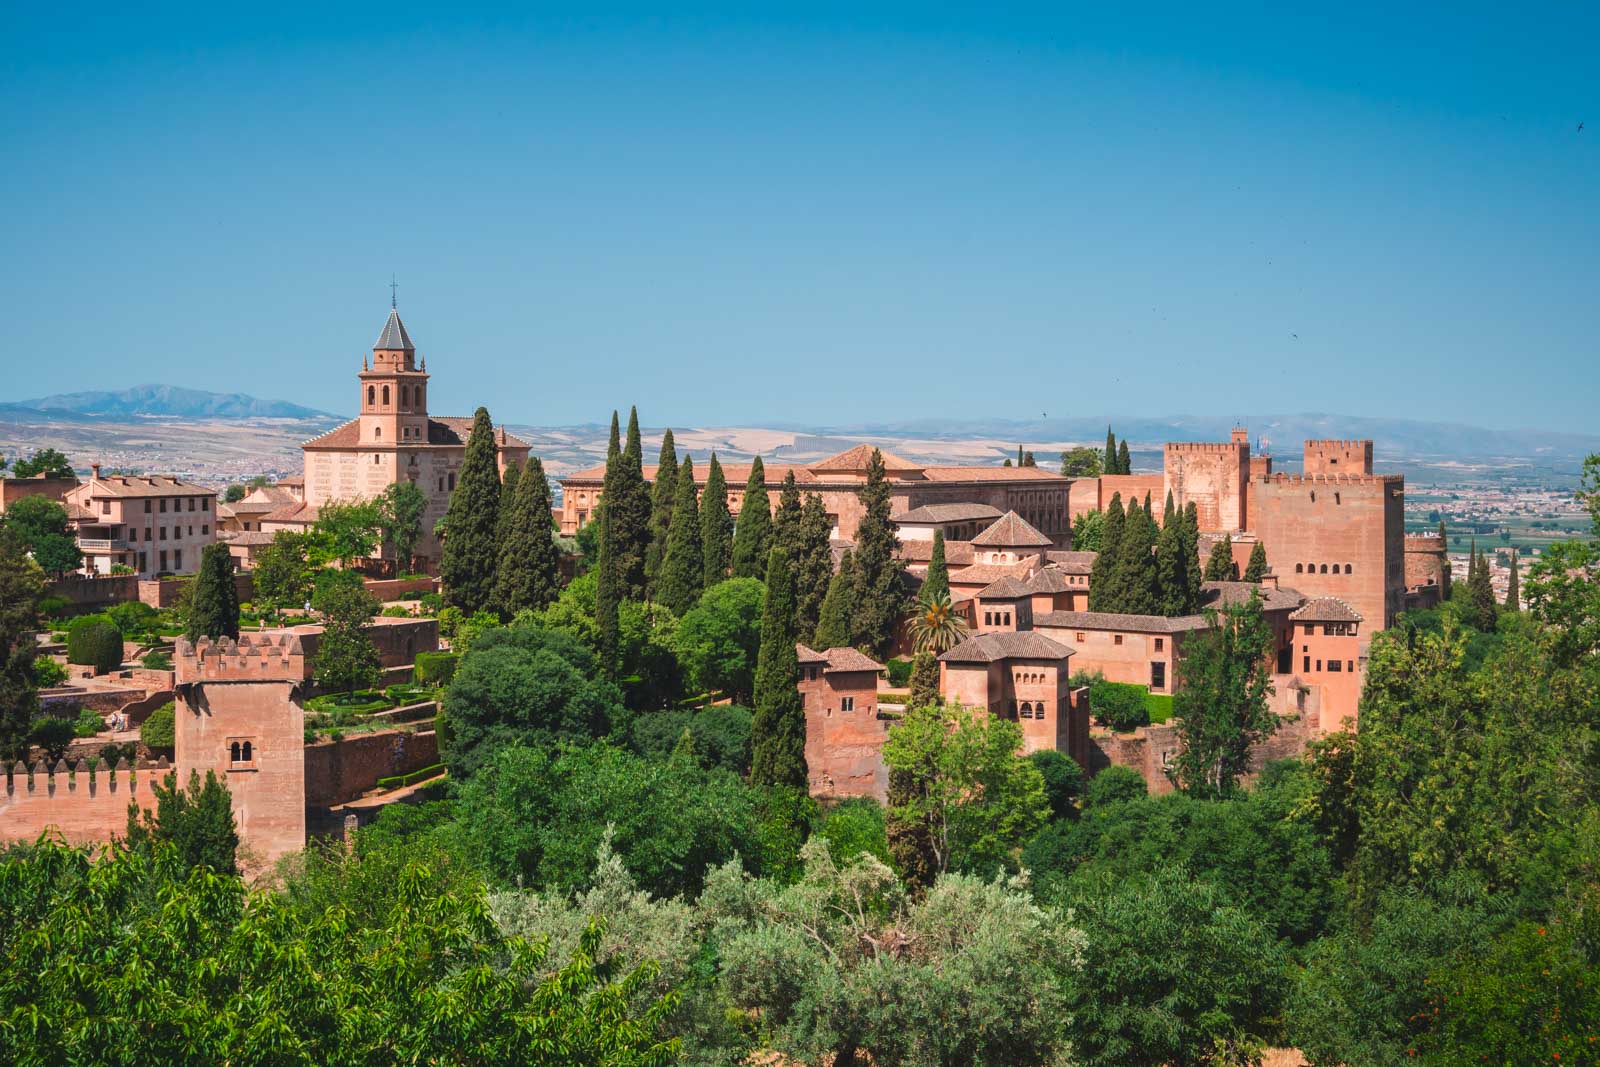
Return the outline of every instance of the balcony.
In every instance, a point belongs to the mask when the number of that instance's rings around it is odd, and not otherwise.
[[[132,547],[129,542],[123,539],[101,538],[79,538],[77,542],[79,549],[85,553],[97,553],[118,552],[131,550]]]

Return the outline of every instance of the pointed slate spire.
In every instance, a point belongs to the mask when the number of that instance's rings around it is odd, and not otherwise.
[[[392,308],[373,350],[415,352],[414,347],[397,310]]]

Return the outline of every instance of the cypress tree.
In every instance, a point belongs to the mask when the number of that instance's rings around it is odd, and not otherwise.
[[[1252,549],[1243,578],[1245,582],[1259,583],[1267,573],[1268,564],[1263,543],[1258,540]]]
[[[1153,514],[1151,494],[1147,490],[1143,504],[1143,509],[1146,517],[1151,519],[1153,524]]]
[[[656,600],[681,616],[697,603],[704,587],[704,556],[692,458],[686,456],[678,470],[676,481],[676,497],[668,543],[657,584]]]
[[[1442,596],[1446,599],[1450,598],[1452,581],[1451,566],[1446,554],[1443,567],[1442,586]],[[1441,518],[1438,525],[1438,533],[1443,550],[1447,553],[1449,544],[1445,521]]]
[[[1131,457],[1126,438],[1120,441],[1118,448],[1118,463],[1119,473],[1125,475],[1131,474]]]
[[[1023,447],[1020,443],[1017,447],[1017,453],[1016,466],[1020,467],[1024,465],[1024,460],[1025,456]]]
[[[1172,492],[1169,489],[1166,496],[1162,526],[1163,530],[1172,525],[1174,521],[1175,515],[1174,501]]]
[[[1130,503],[1118,549],[1117,584],[1122,591],[1121,605],[1117,610],[1130,614],[1157,615],[1161,609],[1153,520],[1138,503]]]
[[[1237,568],[1233,558],[1231,536],[1226,533],[1223,540],[1214,545],[1208,558],[1203,578],[1207,581],[1232,581],[1237,579]]]
[[[39,567],[29,558],[27,544],[16,530],[0,522],[0,756],[8,762],[25,759],[28,754],[29,737],[38,705],[35,673],[37,610],[37,601],[44,588],[44,577]]]
[[[1520,611],[1520,586],[1518,556],[1515,549],[1511,556],[1507,595],[1504,604],[1505,610],[1513,612]]]
[[[1469,620],[1474,627],[1485,632],[1491,632],[1495,629],[1498,609],[1493,592],[1491,578],[1491,568],[1486,554],[1480,555],[1474,552],[1475,566],[1469,578]]]
[[[731,563],[732,551],[733,521],[730,514],[726,479],[717,456],[713,451],[710,460],[706,486],[700,502],[701,532],[704,574],[703,583],[706,589],[728,578]]]
[[[832,525],[820,496],[813,493],[806,496],[802,509],[801,526],[803,541],[803,554],[794,564],[793,571],[796,588],[797,618],[797,633],[810,634],[816,629],[822,606],[834,574],[831,540]]]
[[[516,490],[520,475],[520,467],[514,462],[508,462],[501,476],[501,488],[496,532],[497,542],[503,545],[508,529],[508,521],[511,514]]]
[[[764,565],[771,547],[772,535],[771,506],[765,486],[764,463],[759,455],[754,457],[746,484],[741,508],[736,522],[732,554],[732,573],[734,577],[761,578]]]
[[[1182,519],[1171,515],[1169,495],[1169,518],[1161,529],[1156,544],[1156,559],[1160,593],[1160,615],[1171,617],[1189,614],[1188,583]]]
[[[1203,578],[1199,554],[1199,537],[1197,505],[1191,500],[1183,509],[1183,523],[1185,563],[1187,575],[1187,604],[1185,615],[1199,610]]]
[[[621,464],[614,486],[606,490],[609,538],[611,542],[612,562],[618,600],[645,600],[645,561],[648,551],[652,505],[649,490],[642,475],[642,445],[636,408],[631,409],[626,438],[621,454]]]
[[[1107,507],[1102,525],[1100,548],[1091,569],[1089,594],[1090,610],[1098,612],[1120,612],[1121,595],[1118,585],[1118,547],[1124,530],[1126,515],[1119,493],[1115,493]]]
[[[938,862],[930,816],[917,817],[909,814],[919,797],[919,783],[916,773],[909,769],[891,769],[889,775],[885,823],[886,839],[890,854],[906,885],[915,893],[920,893],[932,887],[938,873]]]
[[[935,529],[933,539],[930,561],[920,592],[921,599],[929,603],[949,597],[950,593],[944,536],[941,529]]]
[[[192,642],[203,635],[214,639],[222,637],[237,638],[239,633],[239,602],[233,576],[233,561],[226,542],[215,542],[203,548],[199,570],[194,581],[186,635]]]
[[[847,550],[842,557],[839,569],[831,578],[820,611],[811,646],[820,650],[850,646],[850,624],[854,603],[854,594],[857,577],[852,553]]]
[[[910,682],[909,707],[926,707],[940,703],[939,678],[939,670],[937,658],[931,651],[918,652],[914,657]]]
[[[559,593],[559,560],[550,519],[550,491],[540,458],[531,455],[516,482],[516,494],[503,514],[495,600],[501,615],[508,618],[523,610],[541,610],[554,601]]]
[[[645,566],[647,593],[651,599],[655,598],[656,584],[665,555],[676,497],[677,459],[673,432],[669,427],[663,434],[655,478],[651,487],[651,503],[650,540],[646,555]]]
[[[1104,474],[1113,475],[1121,473],[1118,463],[1118,455],[1116,438],[1108,424],[1103,465]]]
[[[798,558],[801,551],[800,523],[802,507],[802,501],[792,467],[786,474],[781,487],[778,505],[773,515],[771,545],[785,550],[791,560]]]
[[[796,685],[798,678],[795,621],[796,611],[794,583],[787,556],[781,548],[774,548],[769,555],[759,649],[754,684],[754,715],[752,725],[752,763],[750,780],[753,785],[807,789],[808,777],[805,755],[806,726],[804,711]]]
[[[450,499],[446,517],[446,533],[440,567],[440,573],[446,600],[468,616],[491,607],[498,560],[496,540],[501,489],[493,425],[486,407],[477,408],[458,480]]]
[[[904,613],[904,596],[900,578],[904,563],[898,558],[898,538],[890,521],[891,509],[890,492],[881,451],[874,449],[868,464],[866,483],[858,494],[865,510],[857,529],[855,560],[858,573],[858,590],[852,622],[852,644],[875,655],[884,656],[892,643],[896,626]]]
[[[618,666],[619,616],[620,592],[618,588],[615,547],[610,534],[612,503],[621,500],[622,492],[617,489],[621,478],[622,454],[617,414],[614,410],[611,422],[606,465],[601,497],[595,521],[599,521],[598,556],[595,567],[596,579],[596,622],[598,634],[598,654],[601,670],[606,677],[613,677]]]

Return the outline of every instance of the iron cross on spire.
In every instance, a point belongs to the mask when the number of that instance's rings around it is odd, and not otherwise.
[[[392,309],[397,309],[397,282],[392,274],[390,283],[391,293],[391,305]]]

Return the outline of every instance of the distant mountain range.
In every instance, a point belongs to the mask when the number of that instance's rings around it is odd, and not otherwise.
[[[157,384],[147,384],[116,391],[87,391],[62,394],[0,405],[0,418],[24,418],[41,414],[58,419],[117,419],[134,417],[253,418],[323,419],[333,417],[322,411],[282,401],[266,400],[240,393],[218,393]]]

